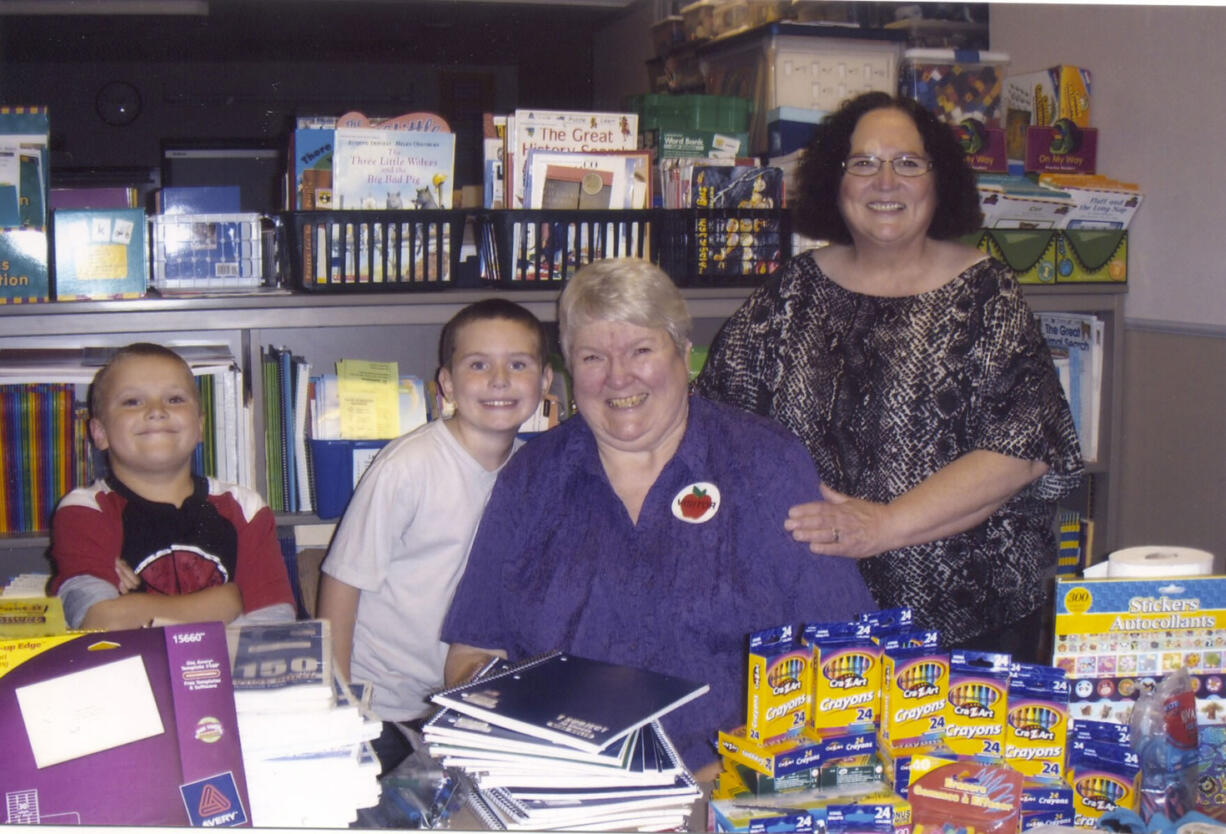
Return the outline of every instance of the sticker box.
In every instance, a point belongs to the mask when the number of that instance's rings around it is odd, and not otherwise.
[[[1057,579],[1053,664],[1066,670],[1070,686],[1070,712],[1072,719],[1126,724],[1139,692],[1154,685],[1165,673],[1186,665],[1195,684],[1198,719],[1202,725],[1226,724],[1226,662],[1226,576],[1202,576],[1167,579]]]
[[[137,298],[145,296],[148,279],[145,212],[141,209],[65,210],[53,211],[54,269],[55,296],[59,300]]]
[[[219,622],[106,632],[79,632],[56,636],[0,641],[0,733],[7,749],[0,761],[0,784],[6,815],[3,822],[51,825],[188,825],[229,826],[249,825],[249,804],[240,746],[225,631]]]

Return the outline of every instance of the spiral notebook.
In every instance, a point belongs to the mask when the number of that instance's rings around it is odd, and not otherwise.
[[[435,703],[494,724],[579,750],[600,751],[641,727],[707,692],[709,685],[649,670],[599,661],[555,651],[514,665],[503,672],[441,691],[431,697]]]

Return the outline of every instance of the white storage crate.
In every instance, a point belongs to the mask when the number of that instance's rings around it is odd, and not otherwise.
[[[750,128],[750,150],[758,154],[768,150],[767,114],[776,108],[791,107],[833,112],[847,99],[868,91],[897,92],[899,63],[903,44],[902,40],[840,37],[836,27],[778,22],[755,32],[736,37],[704,54],[700,60],[708,94],[748,97],[755,103]]]
[[[244,288],[260,286],[264,281],[264,263],[262,247],[262,216],[256,212],[230,214],[173,214],[152,216],[150,233],[153,286],[162,291],[202,291]]]

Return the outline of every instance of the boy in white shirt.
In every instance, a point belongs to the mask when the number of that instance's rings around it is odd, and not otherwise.
[[[466,306],[444,326],[440,339],[438,383],[453,416],[431,422],[391,442],[378,455],[360,481],[340,523],[322,567],[318,615],[331,621],[336,664],[349,679],[373,683],[373,708],[384,723],[384,734],[374,743],[385,773],[395,767],[412,749],[394,723],[422,718],[431,711],[427,697],[443,685],[443,666],[449,646],[439,640],[440,627],[465,566],[471,540],[499,470],[521,442],[516,437],[517,428],[536,411],[552,381],[546,332],[538,319],[524,307],[503,299],[488,299]]]

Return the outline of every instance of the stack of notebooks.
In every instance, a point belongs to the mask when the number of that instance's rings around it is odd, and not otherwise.
[[[382,724],[372,717],[361,690],[356,694],[332,672],[330,636],[327,620],[308,620],[283,624],[235,626],[227,629],[239,730],[251,804],[252,824],[261,827],[346,827],[357,818],[357,810],[378,804],[380,767],[369,741],[379,735]]]
[[[469,802],[476,814],[491,828],[512,830],[633,831],[684,828],[700,792],[657,718],[708,691],[706,685],[659,673],[554,652],[510,667],[502,661],[468,683],[437,694],[432,699],[443,707],[422,728],[431,757],[462,773],[469,784]]]

